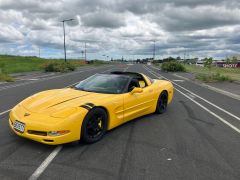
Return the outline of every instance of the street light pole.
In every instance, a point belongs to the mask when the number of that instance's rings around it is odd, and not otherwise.
[[[64,50],[65,62],[66,64],[66,49],[65,36],[65,22],[68,21],[72,21],[75,19],[64,19],[66,20],[62,20],[63,25],[64,39]]]
[[[65,62],[66,64],[66,51],[65,38],[65,27],[64,22],[66,21],[61,21],[63,22],[63,26],[64,38],[64,52]]]
[[[85,61],[87,61],[86,48],[86,41],[85,43],[85,52],[84,50],[85,54]]]
[[[154,39],[154,43],[153,56],[153,60],[155,60],[155,43],[156,41]]]

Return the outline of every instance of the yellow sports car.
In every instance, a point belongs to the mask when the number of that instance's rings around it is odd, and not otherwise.
[[[81,139],[87,143],[92,143],[100,140],[107,131],[135,118],[154,112],[160,114],[165,112],[168,104],[172,101],[173,95],[173,86],[170,81],[152,79],[143,74],[131,72],[112,72],[108,74],[96,74],[80,82],[75,86],[68,88],[50,90],[41,92],[27,98],[14,107],[10,113],[9,124],[12,130],[18,135],[39,142],[53,145],[66,143],[79,140]]]

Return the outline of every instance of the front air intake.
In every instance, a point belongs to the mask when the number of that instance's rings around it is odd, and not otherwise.
[[[42,136],[47,136],[47,132],[42,131],[28,130],[29,135],[30,134]]]

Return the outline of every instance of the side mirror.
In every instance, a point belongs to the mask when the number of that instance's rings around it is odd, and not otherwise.
[[[139,87],[135,87],[130,93],[130,94],[141,93],[143,92],[143,89]]]

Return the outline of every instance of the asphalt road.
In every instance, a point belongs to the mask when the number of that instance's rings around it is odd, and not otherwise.
[[[240,174],[240,102],[227,96],[222,95],[195,84],[188,81],[180,81],[169,73],[163,73],[154,67],[142,65],[115,65],[111,66],[84,69],[79,72],[53,78],[22,84],[17,83],[10,86],[5,84],[0,87],[0,179],[28,179],[32,177],[36,179],[36,176],[32,176],[38,169],[38,179],[98,179],[108,180],[117,179],[121,180],[130,179],[134,179],[138,180],[145,179],[176,179],[191,180],[196,179],[211,180],[240,180]],[[69,144],[57,147],[59,151],[53,156],[51,156],[56,151],[56,147],[44,145],[20,138],[13,134],[8,127],[8,114],[3,112],[11,108],[17,103],[30,95],[43,90],[55,88],[61,88],[77,82],[91,75],[99,72],[115,70],[123,70],[140,72],[144,73],[153,78],[167,78],[173,81],[176,89],[174,99],[172,103],[165,114],[159,115],[154,114],[139,118],[108,132],[102,140],[94,144],[89,145],[81,144],[77,145]],[[50,157],[53,159],[43,166],[43,164]]]

